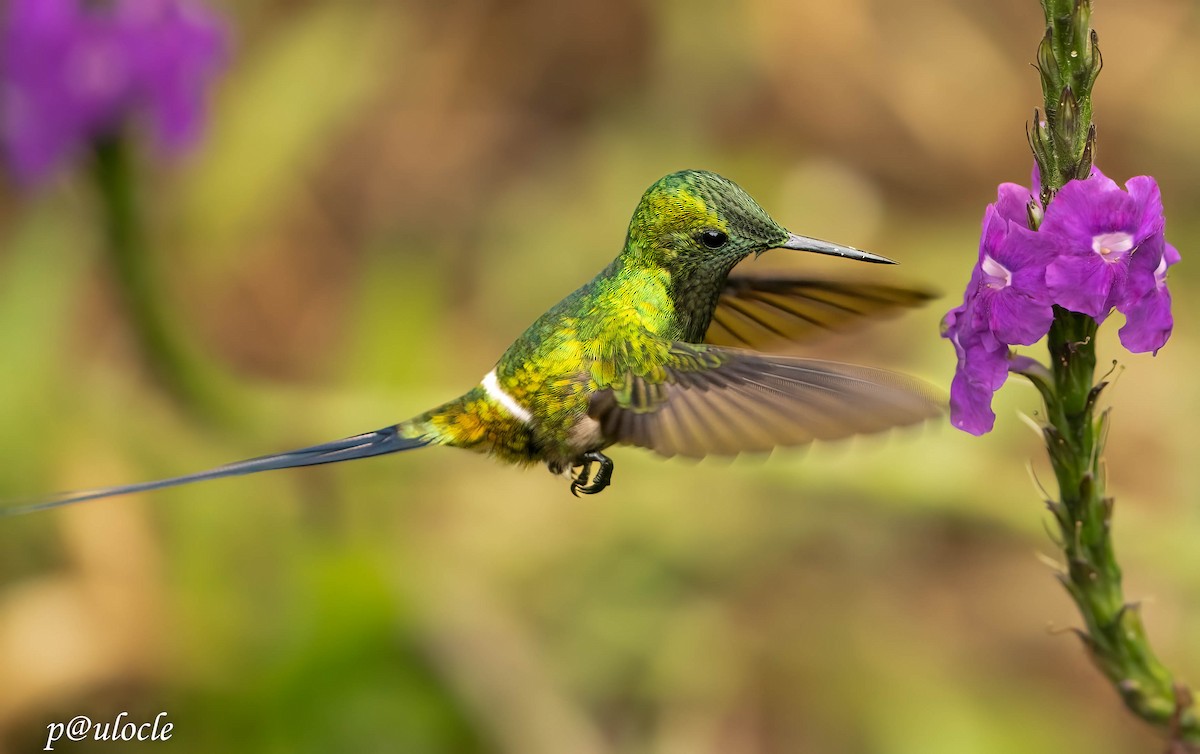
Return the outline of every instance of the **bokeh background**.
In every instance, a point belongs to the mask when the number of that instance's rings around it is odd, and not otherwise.
[[[979,218],[1000,180],[1026,182],[1032,165],[1023,130],[1041,96],[1031,62],[1043,23],[1037,2],[818,0],[563,3],[556,0],[364,2],[258,0],[214,5],[233,31],[227,67],[214,86],[204,140],[183,159],[166,163],[146,148],[138,167],[159,283],[178,327],[205,363],[222,411],[190,411],[160,387],[140,357],[113,289],[87,171],[66,169],[40,188],[0,187],[0,494],[15,501],[49,491],[161,477],[373,429],[410,416],[473,385],[528,322],[610,261],[642,189],[667,171],[702,166],[736,179],[789,228],[899,258],[899,269],[768,256],[756,263],[933,286],[945,295],[935,305],[806,352],[900,369],[948,387],[954,359],[936,324],[960,294],[976,250]],[[1037,478],[1049,479],[1036,436],[1018,416],[1037,412],[1036,392],[1014,381],[997,397],[998,431],[975,439],[943,425],[735,462],[680,463],[618,448],[616,484],[600,498],[577,500],[543,470],[517,471],[464,452],[441,450],[229,480],[0,521],[0,751],[40,750],[49,721],[169,713],[172,751],[625,753],[1159,751],[1162,743],[1128,715],[1068,630],[1078,622],[1054,576]],[[1095,94],[1100,166],[1117,180],[1151,172],[1163,187],[1169,238],[1185,255],[1172,274],[1177,333],[1158,357],[1126,355],[1105,326],[1100,358],[1118,359],[1108,460],[1119,554],[1157,650],[1183,680],[1200,681],[1200,500],[1194,457],[1200,351],[1192,255],[1199,246],[1200,19],[1191,0],[1095,0],[1104,66]],[[118,749],[60,743],[57,750]]]

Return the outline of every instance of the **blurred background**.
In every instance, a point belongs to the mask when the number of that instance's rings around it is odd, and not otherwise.
[[[959,299],[977,248],[979,220],[999,181],[1027,182],[1032,162],[1023,131],[1041,97],[1031,61],[1043,28],[1039,3],[772,0],[563,3],[553,0],[364,2],[259,0],[210,4],[228,28],[224,69],[213,81],[202,139],[179,160],[139,146],[136,171],[157,290],[206,387],[204,407],[179,401],[146,366],[113,283],[96,193],[85,165],[65,166],[40,185],[0,184],[0,495],[8,499],[172,475],[377,428],[411,416],[474,385],[524,326],[614,257],[641,191],[663,173],[700,166],[734,178],[791,230],[879,252],[903,262],[895,269],[768,255],[754,264],[936,287],[945,297],[926,308],[804,352],[899,369],[948,388],[955,357],[937,322]],[[1162,750],[1154,735],[1127,714],[1069,630],[1078,620],[1045,559],[1054,557],[1036,479],[1051,480],[1037,437],[1018,416],[1037,412],[1037,393],[1015,379],[997,396],[998,431],[977,439],[941,425],[733,462],[666,462],[643,451],[615,449],[616,483],[600,498],[574,500],[562,480],[448,449],[203,484],[0,521],[0,751],[40,750],[50,721],[169,715],[173,751],[615,752],[1121,752]],[[1185,257],[1172,276],[1177,332],[1158,357],[1127,355],[1106,326],[1100,359],[1118,359],[1108,460],[1119,555],[1157,651],[1182,680],[1200,680],[1200,479],[1190,471],[1200,349],[1192,253],[1199,247],[1200,17],[1190,0],[1095,1],[1104,67],[1095,94],[1100,166],[1118,181],[1149,172],[1162,184],[1170,239]],[[113,744],[67,745],[56,750],[112,750]]]

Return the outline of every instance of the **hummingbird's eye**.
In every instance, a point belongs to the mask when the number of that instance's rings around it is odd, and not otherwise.
[[[699,239],[703,245],[711,249],[717,249],[725,245],[728,240],[727,234],[719,230],[709,229],[699,233]]]

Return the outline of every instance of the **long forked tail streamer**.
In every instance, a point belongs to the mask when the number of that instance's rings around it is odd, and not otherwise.
[[[263,471],[326,464],[392,453],[421,447],[430,444],[428,439],[401,437],[398,424],[379,430],[296,450],[239,461],[196,473],[154,481],[65,493],[42,500],[0,509],[0,517],[22,514],[103,498],[160,489],[213,479],[257,473]]]

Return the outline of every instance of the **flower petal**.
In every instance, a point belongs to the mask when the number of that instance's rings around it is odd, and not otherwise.
[[[1173,329],[1173,318],[1171,312],[1171,298],[1169,290],[1164,287],[1143,297],[1125,310],[1126,323],[1118,332],[1119,338],[1123,346],[1132,353],[1150,352],[1155,353],[1165,345]]]
[[[1046,272],[1046,281],[1055,303],[1067,309],[1089,315],[1101,323],[1112,307],[1110,299],[1114,286],[1123,281],[1124,269],[1107,263],[1095,253],[1087,256],[1073,254],[1060,256],[1048,265]]]
[[[1027,188],[1015,183],[1001,183],[997,191],[997,199],[994,205],[999,216],[1024,228],[1029,229],[1028,221],[1027,204],[1034,198],[1034,194]]]
[[[1157,234],[1163,234],[1165,220],[1160,190],[1155,180],[1149,176],[1136,176],[1125,182],[1129,194],[1139,209],[1140,217],[1134,236],[1139,243],[1143,240]]]

